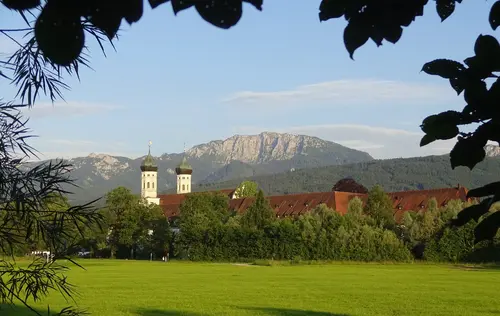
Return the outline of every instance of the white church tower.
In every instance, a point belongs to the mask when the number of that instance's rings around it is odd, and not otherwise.
[[[186,157],[185,153],[180,163],[176,168],[177,180],[177,194],[191,193],[191,180],[192,168],[187,161]]]
[[[153,203],[159,205],[160,200],[157,196],[157,179],[158,167],[156,163],[151,155],[150,151],[152,143],[150,140],[148,154],[141,164],[140,168],[141,170],[141,197],[145,198],[149,203]]]

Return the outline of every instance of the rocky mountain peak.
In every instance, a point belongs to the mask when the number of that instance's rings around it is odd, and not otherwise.
[[[339,149],[344,146],[311,136],[272,132],[263,132],[256,135],[235,135],[224,140],[218,140],[196,146],[187,151],[188,156],[198,158],[207,155],[218,156],[222,163],[228,163],[235,160],[241,161],[247,163],[264,163],[269,161],[284,160],[291,159],[299,155],[308,155],[308,150],[315,149],[321,151],[334,147]]]

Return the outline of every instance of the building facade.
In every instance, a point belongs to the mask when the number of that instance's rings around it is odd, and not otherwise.
[[[343,186],[334,186],[332,191],[268,196],[267,198],[277,217],[299,216],[312,210],[320,204],[324,204],[342,214],[347,212],[349,202],[356,196],[366,203],[368,195],[361,185],[351,192],[340,191],[344,187],[354,187],[349,181],[344,181]],[[192,189],[191,178],[193,170],[185,154],[175,169],[177,177],[176,189],[177,194],[157,195],[157,180],[158,168],[149,151],[141,166],[141,195],[149,202],[161,206],[166,217],[173,218],[179,216],[181,204]],[[437,189],[394,192],[387,193],[393,202],[394,215],[398,220],[406,211],[418,211],[425,210],[431,198],[435,198],[439,207],[445,206],[451,200],[471,201],[467,196],[467,189],[459,184],[457,187]],[[235,194],[236,188],[215,191],[229,196],[229,210],[241,213],[251,206],[255,198],[251,197],[240,198]]]

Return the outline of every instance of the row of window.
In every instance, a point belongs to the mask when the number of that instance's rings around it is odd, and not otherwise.
[[[147,185],[147,189],[149,189],[150,187],[150,182],[143,182],[143,189],[146,189],[146,183]],[[154,189],[155,187],[154,182],[151,182],[151,188],[152,188]]]
[[[182,191],[189,190],[189,185],[182,184]],[[180,192],[181,188],[181,186],[179,183],[178,185],[178,189]]]
[[[143,177],[149,176],[147,177],[152,176],[154,175],[152,174],[143,174]]]

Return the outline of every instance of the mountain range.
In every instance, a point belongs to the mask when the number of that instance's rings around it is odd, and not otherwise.
[[[495,180],[500,166],[500,148],[489,144],[486,149],[488,158],[471,172],[462,168],[452,171],[450,167],[448,155],[398,159],[376,160],[365,152],[349,148],[336,143],[309,136],[264,132],[257,135],[236,135],[224,140],[217,140],[195,146],[183,153],[165,153],[155,158],[158,165],[158,193],[175,193],[176,179],[175,168],[185,154],[193,169],[193,191],[211,190],[221,188],[234,188],[244,179],[255,180],[267,194],[281,194],[330,190],[337,180],[346,177],[352,177],[357,181],[368,187],[379,183],[388,191],[443,187],[460,183],[469,187],[483,184]],[[79,188],[70,187],[73,194],[69,197],[72,202],[85,202],[102,196],[118,186],[124,186],[136,193],[140,193],[140,164],[145,157],[131,158],[92,153],[85,157],[72,158],[67,161],[74,166],[70,174]]]
[[[236,135],[224,140],[217,140],[195,146],[183,153],[165,153],[154,158],[158,165],[158,192],[172,192],[176,185],[175,167],[181,160],[184,153],[193,168],[192,185],[201,185],[241,178],[274,174],[294,170],[373,161],[374,159],[368,153],[346,147],[336,143],[305,135],[295,135],[284,133],[263,132],[257,135]],[[140,193],[140,164],[145,157],[131,158],[92,153],[85,157],[70,158],[67,162],[73,165],[71,176],[79,188],[70,188],[73,193],[69,198],[75,202],[82,202],[99,197],[118,186],[126,186],[136,193]]]

